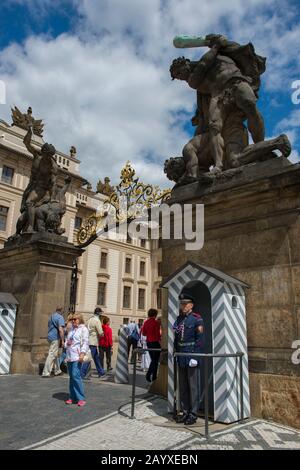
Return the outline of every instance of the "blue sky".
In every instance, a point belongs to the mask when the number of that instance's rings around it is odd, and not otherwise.
[[[25,111],[28,105],[32,106],[36,117],[42,117],[46,124],[45,139],[54,143],[60,150],[68,152],[70,145],[76,145],[81,161],[81,173],[95,184],[98,177],[110,176],[116,181],[122,164],[128,159],[132,161],[143,180],[164,185],[169,185],[163,174],[163,163],[166,158],[180,154],[192,131],[189,121],[195,106],[195,93],[181,82],[170,80],[168,69],[172,59],[183,54],[171,45],[175,34],[204,35],[211,32],[222,33],[241,43],[253,42],[258,54],[267,56],[267,71],[262,77],[259,105],[265,119],[267,137],[287,132],[293,143],[292,161],[299,161],[300,145],[300,105],[291,103],[292,81],[300,78],[300,8],[295,0],[201,0],[125,0],[7,0],[1,6],[0,29],[0,79],[5,82],[7,90],[7,105],[0,105],[0,118],[10,122],[10,106],[16,105]],[[204,52],[198,49],[183,52],[193,60]]]
[[[36,2],[29,1],[7,0],[1,6],[0,28],[1,26],[0,47],[2,49],[14,42],[21,43],[30,35],[46,35],[50,37],[55,37],[61,34],[72,30],[78,17],[78,10],[76,7],[76,3],[71,0],[66,0],[47,2],[45,7],[41,6],[45,1],[40,0],[40,5]]]

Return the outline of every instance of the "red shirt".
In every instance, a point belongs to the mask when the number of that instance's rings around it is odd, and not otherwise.
[[[141,332],[146,338],[147,342],[160,342],[161,338],[160,329],[160,323],[153,317],[151,317],[147,319],[143,325]]]
[[[102,327],[104,335],[99,338],[99,346],[101,346],[107,348],[113,345],[112,333],[112,329],[110,326],[102,324]]]

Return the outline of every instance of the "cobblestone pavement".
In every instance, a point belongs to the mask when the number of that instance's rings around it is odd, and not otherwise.
[[[131,450],[135,449],[174,450],[215,449],[223,450],[248,449],[258,450],[271,449],[300,449],[300,431],[258,419],[247,420],[242,424],[238,424],[227,426],[219,426],[224,430],[214,431],[211,425],[211,436],[207,442],[203,436],[204,429],[202,423],[198,426],[192,426],[188,429],[183,425],[177,425],[170,420],[166,414],[166,400],[157,397],[153,397],[147,400],[140,401],[136,407],[136,419],[129,420],[130,406],[121,407],[118,413],[107,416],[96,422],[88,424],[81,428],[74,429],[60,435],[35,444],[29,448],[43,450],[74,449],[107,450]]]
[[[63,403],[68,397],[68,375],[58,376],[60,377],[43,378],[39,376],[17,375],[0,375],[0,393],[1,397],[0,408],[0,450],[7,449],[18,449],[66,431],[75,427],[85,425],[117,411],[121,405],[130,402],[131,396],[131,385],[120,385],[112,383],[112,376],[103,381],[93,377],[85,385],[87,399],[87,405],[82,409],[76,406],[69,407]],[[137,396],[143,397],[147,394],[146,381],[139,375],[138,380]]]
[[[166,400],[152,396],[147,393],[144,377],[140,374],[138,378],[136,416],[134,420],[129,419],[130,411],[131,386],[111,383],[113,377],[108,377],[106,382],[93,378],[85,384],[88,405],[81,409],[76,406],[66,406],[63,401],[68,397],[68,376],[45,379],[35,376],[14,375],[10,376],[0,376],[0,391],[1,395],[0,412],[0,449],[78,449],[111,450],[151,449],[158,450],[227,449],[300,449],[300,431],[258,419],[247,420],[242,424],[229,425],[211,424],[210,429],[211,436],[207,442],[204,437],[204,420],[198,419],[198,425],[189,427],[175,424],[166,412]]]

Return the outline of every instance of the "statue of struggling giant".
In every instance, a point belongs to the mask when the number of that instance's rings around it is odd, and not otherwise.
[[[213,166],[211,173],[219,173],[227,169],[236,167],[249,162],[266,158],[270,158],[273,150],[280,150],[284,156],[288,156],[291,150],[288,138],[284,135],[264,143],[265,132],[263,118],[256,105],[260,83],[260,76],[265,70],[265,58],[257,55],[251,42],[243,47],[237,43],[227,40],[224,36],[212,34],[198,40],[175,38],[174,43],[177,47],[209,46],[210,50],[204,54],[199,61],[191,61],[182,56],[174,60],[170,68],[171,79],[179,79],[187,82],[189,86],[197,91],[197,112],[191,122],[196,126],[195,136],[184,146],[182,154],[185,166],[185,170],[178,182],[188,182],[198,178]],[[171,166],[176,163],[171,159],[166,161],[165,170],[168,176],[172,175]],[[254,143],[249,147],[248,130]],[[247,127],[243,124],[247,119]]]
[[[32,145],[33,128],[29,125],[28,131],[23,140],[28,151],[33,155],[33,159],[30,180],[23,194],[21,206],[21,214],[17,222],[16,237],[22,233],[43,232],[47,231],[61,235],[65,230],[60,228],[62,216],[64,215],[66,208],[65,194],[69,186],[71,181],[70,177],[65,179],[65,184],[61,189],[57,184],[58,166],[54,158],[56,151],[53,145],[46,143],[39,149]]]

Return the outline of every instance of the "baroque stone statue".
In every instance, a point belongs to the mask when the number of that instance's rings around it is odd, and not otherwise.
[[[29,125],[28,131],[23,140],[28,151],[33,155],[33,159],[30,180],[23,194],[21,206],[21,214],[17,222],[16,237],[22,233],[43,232],[47,231],[61,235],[65,230],[60,227],[62,218],[66,209],[66,200],[65,195],[71,181],[70,177],[65,178],[65,185],[61,188],[57,183],[58,166],[54,158],[56,151],[53,145],[46,143],[39,150],[31,144],[33,133],[32,125]]]
[[[105,177],[104,179],[104,183],[100,180],[98,181],[97,186],[96,192],[99,193],[109,196],[114,192],[114,187],[110,185],[110,179],[109,177]]]
[[[21,112],[16,105],[13,109],[11,107],[13,124],[27,131],[29,126],[32,126],[34,133],[42,138],[44,125],[41,119],[37,120],[32,116],[32,109],[33,108],[29,107],[26,114]]]
[[[266,59],[256,54],[252,43],[242,46],[237,43],[227,40],[224,36],[211,34],[203,38],[175,38],[174,43],[178,47],[208,46],[209,50],[197,61],[191,61],[183,56],[173,60],[170,69],[172,80],[177,79],[187,82],[189,86],[197,92],[197,111],[191,122],[196,126],[195,136],[183,147],[182,157],[168,159],[165,163],[165,172],[169,178],[179,184],[185,184],[199,179],[203,181],[206,175],[211,177],[231,168],[236,168],[247,163],[262,160],[276,156],[272,151],[280,150],[283,156],[287,157],[291,151],[290,143],[286,135],[281,135],[275,139],[264,141],[265,135],[263,118],[256,105],[260,83],[260,75],[264,73]],[[254,144],[249,145],[248,131],[250,133]],[[243,124],[247,120],[247,127]]]

